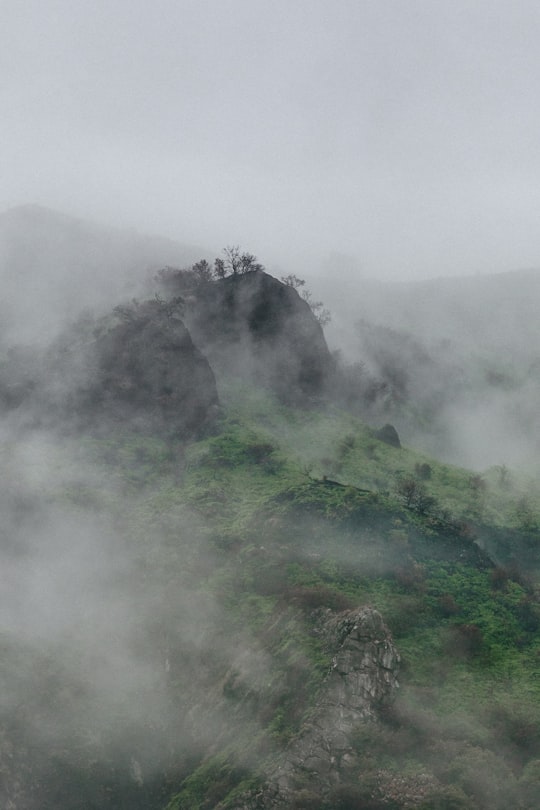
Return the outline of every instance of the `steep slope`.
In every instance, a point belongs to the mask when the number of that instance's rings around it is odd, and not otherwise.
[[[314,807],[319,806],[359,763],[353,742],[354,731],[367,719],[377,719],[379,712],[394,700],[400,658],[378,611],[365,607],[333,616],[329,609],[320,629],[332,658],[330,670],[322,685],[310,718],[277,763],[275,771],[270,773],[268,783],[253,796],[240,797],[236,805],[239,810],[254,808],[289,808],[300,803]]]
[[[227,435],[209,439],[206,451],[191,456],[186,486],[201,513],[219,516],[219,546],[234,553],[229,590],[221,574],[217,580],[234,612],[255,629],[277,668],[289,673],[276,696],[275,668],[249,686],[237,675],[225,683],[229,702],[240,711],[251,710],[279,744],[277,754],[262,746],[258,724],[234,745],[223,745],[221,759],[214,750],[187,779],[169,807],[174,810],[198,807],[383,808],[441,807],[466,808],[534,806],[540,794],[533,775],[535,758],[540,753],[539,696],[533,673],[540,615],[533,587],[516,568],[495,566],[475,541],[475,529],[469,522],[438,516],[433,508],[402,507],[403,501],[327,479],[304,476],[284,464],[284,454],[320,445],[320,465],[330,465],[320,429],[339,431],[336,419],[289,413],[291,434],[287,433],[284,415],[256,401],[241,404],[242,413],[258,413],[248,433],[239,428],[239,410],[233,411]],[[387,620],[404,663],[394,707],[377,707],[378,722],[365,721],[358,712],[350,730],[348,765],[331,776],[324,763],[324,751],[338,758],[346,737],[340,736],[339,711],[325,712],[333,661],[321,631],[321,618],[332,605],[329,624],[339,628],[346,603],[374,605]],[[407,451],[367,442],[359,432],[353,444],[350,425],[340,424],[350,452],[358,456],[358,470],[377,453],[387,471],[416,463]],[[466,484],[468,473],[444,469],[447,484],[458,491]],[[305,760],[315,748],[325,777],[319,780],[317,767]],[[213,484],[205,495],[202,491],[205,469],[212,470]],[[323,719],[331,714],[338,724],[327,726]],[[252,433],[256,424],[265,424],[264,433]],[[255,778],[258,786],[249,792],[244,788]],[[222,492],[227,492],[227,503],[219,506]],[[282,433],[284,445],[271,438]],[[279,788],[280,767],[285,779]],[[352,467],[346,477],[352,484]]]
[[[218,410],[218,399],[214,375],[206,359],[195,346],[187,329],[178,315],[156,301],[150,301],[145,304],[122,309],[123,317],[120,323],[98,335],[92,350],[97,367],[96,374],[90,376],[84,387],[76,411],[91,423],[96,420],[109,419],[115,424],[150,424],[156,432],[164,430],[179,437],[193,436],[215,420]]]
[[[179,289],[180,294],[118,305],[112,314],[96,319],[87,313],[74,322],[47,349],[30,351],[10,346],[0,367],[0,402],[7,412],[17,409],[42,426],[60,422],[82,426],[129,423],[131,427],[148,425],[188,436],[214,421],[218,400],[214,372],[225,385],[228,378],[238,378],[256,383],[273,392],[283,401],[302,403],[320,401],[328,391],[335,368],[320,325],[309,306],[293,288],[258,270]],[[182,277],[195,278],[183,270]]]
[[[391,488],[396,469],[414,468],[419,456],[379,441],[347,414],[287,409],[259,391],[248,399],[244,387],[223,403],[227,417],[215,433],[186,447],[153,434],[125,430],[44,446],[33,435],[4,450],[5,530],[1,561],[15,588],[3,593],[2,716],[6,732],[0,747],[5,803],[17,810],[83,810],[125,807],[182,810],[255,807],[374,808],[450,807],[471,810],[536,809],[540,787],[534,768],[540,753],[540,698],[535,670],[540,636],[540,610],[534,588],[520,571],[515,546],[513,568],[494,565],[477,544],[471,509],[463,497],[468,473],[431,463],[433,486],[445,484],[466,508],[464,518],[441,516],[438,505],[419,508]],[[344,451],[349,456],[336,480],[322,474]],[[403,659],[399,691],[394,688],[398,654]],[[361,478],[375,461],[371,483]]]

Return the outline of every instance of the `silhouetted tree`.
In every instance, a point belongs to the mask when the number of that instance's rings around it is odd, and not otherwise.
[[[256,256],[247,252],[241,252],[238,246],[226,247],[223,251],[224,255],[224,259],[216,259],[214,265],[218,277],[230,275],[242,275],[251,272],[264,270],[264,266],[256,260]]]

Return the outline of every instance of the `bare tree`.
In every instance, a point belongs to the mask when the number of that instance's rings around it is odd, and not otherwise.
[[[300,278],[294,274],[289,274],[280,278],[281,282],[287,285],[296,289],[305,285],[305,280]]]
[[[264,266],[256,260],[256,256],[247,252],[240,252],[239,246],[230,246],[223,249],[224,259],[216,259],[214,266],[224,273],[222,275],[242,275],[251,272],[264,270]],[[217,274],[222,278],[221,272]]]
[[[302,298],[309,306],[315,317],[322,327],[326,326],[331,320],[331,314],[329,310],[325,308],[323,302],[313,300],[312,293],[307,289],[303,289],[300,294]],[[301,287],[305,287],[305,280],[300,278],[294,274],[289,274],[280,278],[281,282],[297,290]]]
[[[415,476],[408,476],[399,480],[397,486],[397,490],[407,508],[411,509],[421,514],[425,514],[433,508],[436,502],[434,498],[429,495],[424,485]]]

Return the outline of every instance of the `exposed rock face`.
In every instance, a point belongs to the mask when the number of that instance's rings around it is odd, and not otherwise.
[[[326,621],[323,632],[336,649],[328,676],[312,718],[282,757],[277,769],[270,775],[267,787],[255,797],[246,797],[238,803],[236,810],[264,810],[268,808],[290,808],[294,806],[294,794],[299,783],[308,783],[315,797],[324,797],[330,786],[338,784],[349,768],[353,767],[357,758],[351,740],[352,732],[362,722],[376,720],[378,709],[391,699],[398,684],[397,680],[400,658],[380,614],[372,608],[365,607],[345,612]]]
[[[97,340],[95,348],[98,365],[98,377],[89,392],[91,401],[99,400],[104,413],[117,420],[131,419],[150,422],[153,427],[163,426],[182,435],[195,434],[216,415],[218,399],[214,375],[207,360],[194,344],[186,327],[180,319],[147,307],[147,311],[107,332]]]
[[[149,301],[142,304],[123,308],[124,318],[81,321],[69,330],[40,356],[12,353],[12,362],[4,365],[0,382],[0,405],[6,411],[17,409],[26,421],[54,427],[61,422],[63,427],[113,429],[129,424],[130,428],[164,432],[186,438],[197,433],[216,417],[219,403],[214,375],[207,360],[194,344],[188,331],[181,319],[157,301]]]
[[[331,378],[334,365],[320,325],[308,305],[295,290],[260,270],[205,283],[186,290],[186,301],[176,297],[166,302],[156,299],[117,308],[116,321],[110,315],[97,321],[83,318],[57,338],[48,350],[12,351],[0,372],[0,408],[8,412],[19,408],[29,422],[52,425],[59,421],[81,427],[129,422],[131,427],[152,430],[163,429],[178,435],[191,436],[213,420],[219,406],[214,371],[239,376],[270,388],[284,401],[299,403],[322,396]]]
[[[380,429],[374,432],[374,437],[382,441],[389,445],[397,448],[401,448],[401,444],[398,433],[394,426],[390,424],[386,424]]]
[[[234,275],[205,285],[198,290],[196,297],[187,311],[186,320],[195,342],[208,357],[214,369],[250,377],[272,389],[284,400],[321,395],[333,365],[321,327],[308,305],[293,288],[284,284],[262,271],[254,271],[241,275]]]

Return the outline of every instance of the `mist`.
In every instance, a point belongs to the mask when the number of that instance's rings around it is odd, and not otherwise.
[[[297,406],[328,418],[347,410],[373,431],[391,422],[403,445],[488,477],[490,469],[538,472],[540,416],[539,326],[540,268],[538,109],[540,11],[535,3],[366,0],[275,2],[169,0],[82,4],[58,0],[4,0],[0,9],[0,177],[0,437],[3,589],[0,595],[2,712],[9,729],[2,800],[7,807],[40,810],[40,786],[45,779],[59,807],[78,778],[89,805],[146,807],[163,794],[165,778],[179,785],[201,756],[264,728],[262,703],[286,692],[267,647],[245,621],[243,611],[261,611],[269,636],[295,632],[317,589],[308,584],[281,591],[284,565],[301,563],[312,573],[328,548],[344,576],[390,577],[403,568],[405,600],[388,601],[390,619],[398,628],[404,603],[414,613],[422,595],[422,569],[414,567],[401,522],[393,525],[394,545],[372,530],[360,535],[329,529],[324,520],[291,523],[291,547],[282,542],[280,516],[235,531],[211,523],[228,502],[211,449],[189,452],[191,440],[208,437],[235,382],[281,384],[279,407]],[[168,310],[153,333],[190,346],[193,365],[180,368],[173,382],[204,378],[206,389],[188,402],[193,424],[167,421],[178,409],[168,374],[173,362],[153,363],[151,330],[128,330],[146,316],[143,301],[164,308],[158,272],[187,268],[236,244],[253,253],[275,279],[296,274],[333,315],[325,329],[312,325],[312,349],[332,381],[319,399],[311,390],[286,399],[290,382],[279,363],[299,342],[297,307],[286,338],[257,353],[246,330],[233,353],[219,335],[207,336],[188,300],[187,330]],[[297,423],[271,445],[256,438],[257,463],[280,471],[279,444],[296,449],[305,480],[323,486],[340,466],[330,442],[323,458]],[[207,514],[187,505],[179,493],[191,463],[208,477]],[[238,607],[234,543],[249,578],[271,571],[247,607]],[[413,688],[398,707],[423,729],[435,721]],[[228,687],[249,696],[239,710],[225,700]],[[283,630],[279,599],[292,598],[290,626]],[[145,399],[126,407],[138,376]],[[482,719],[474,717],[468,741],[484,734]],[[308,679],[308,660],[299,654],[296,675]],[[277,592],[277,620],[263,613]],[[256,754],[244,749],[240,765],[250,767]],[[135,368],[138,351],[149,372]]]
[[[540,22],[534,2],[456,3],[443,7],[419,0],[405,8],[399,2],[343,1],[337,8],[325,2],[272,3],[162,2],[151,8],[144,2],[97,3],[88,8],[58,0],[48,4],[9,1],[2,4],[2,134],[2,208],[35,202],[83,218],[162,235],[217,251],[223,244],[245,244],[271,266],[301,265],[314,271],[335,251],[351,255],[368,277],[397,279],[496,272],[539,265],[536,90],[539,68],[536,40]]]
[[[342,459],[355,448],[343,435],[327,436],[313,457],[309,431],[302,435],[301,420],[316,412],[331,426],[341,391],[314,401],[317,385],[290,394],[300,379],[293,361],[304,340],[312,376],[338,368],[337,380],[346,381],[348,364],[361,363],[359,399],[351,410],[373,426],[393,417],[402,437],[438,448],[438,457],[467,457],[476,464],[521,461],[522,446],[513,430],[521,423],[533,430],[538,392],[530,370],[534,357],[534,327],[515,334],[517,316],[507,333],[488,329],[475,295],[485,304],[488,278],[479,280],[456,324],[455,306],[463,280],[439,298],[441,285],[365,285],[366,321],[359,304],[334,313],[336,328],[327,335],[341,353],[332,366],[320,323],[295,290],[258,270],[205,283],[200,294],[188,283],[182,316],[204,354],[185,337],[174,285],[166,302],[158,281],[182,280],[186,273],[151,260],[152,255],[188,263],[189,248],[139,236],[132,244],[126,234],[32,207],[9,211],[4,232],[6,291],[1,377],[5,539],[0,553],[7,582],[0,599],[5,657],[1,671],[4,715],[19,744],[9,763],[3,801],[30,810],[40,807],[40,784],[47,785],[47,800],[60,805],[73,801],[72,777],[80,782],[84,806],[113,806],[122,800],[140,808],[162,801],[165,779],[181,785],[200,760],[236,741],[238,773],[257,768],[269,753],[281,757],[279,732],[259,748],[243,741],[263,739],[266,702],[274,708],[297,680],[310,681],[310,660],[302,650],[295,651],[291,676],[281,674],[275,660],[315,615],[322,624],[331,612],[347,610],[371,593],[369,581],[395,580],[407,593],[386,599],[387,616],[398,634],[418,608],[424,572],[410,554],[425,541],[391,513],[365,528],[346,523],[332,530],[323,513],[282,521],[254,513],[255,523],[231,532],[228,493],[220,474],[234,465],[234,439],[190,447],[192,439],[212,436],[212,427],[204,424],[200,433],[170,417],[180,410],[160,371],[159,354],[174,357],[164,365],[192,383],[197,409],[215,412],[214,383],[224,404],[231,406],[230,430],[240,423],[238,407],[227,388],[241,381],[236,400],[248,400],[242,385],[274,388],[275,408],[297,407],[288,434],[271,436],[271,416],[264,441],[256,434],[240,451],[272,476],[282,469],[278,444],[299,456],[301,484],[341,488],[350,499],[379,498],[376,492],[327,479],[327,473],[339,475],[336,436]],[[464,726],[440,726],[451,741],[429,756],[434,771],[445,778],[445,751],[466,759],[471,741],[486,733],[482,716]],[[397,703],[396,718],[413,729],[391,738],[398,756],[408,734],[434,729],[433,715],[416,707],[414,687]],[[505,730],[476,787],[483,803],[491,799],[489,779],[514,744]],[[454,521],[452,558],[484,561],[483,552]],[[354,595],[334,595],[324,584],[326,556]],[[215,370],[200,378],[182,365],[182,352],[190,351],[200,366],[210,358]],[[291,586],[283,572],[300,565],[308,574]],[[192,464],[195,474],[188,509],[182,487]],[[448,642],[464,657],[467,643],[449,631]],[[262,639],[244,619],[252,611],[265,630]],[[484,430],[499,431],[511,414],[519,417],[494,441]],[[46,306],[37,279],[50,269]],[[104,269],[92,276],[92,262],[115,269],[110,285]],[[507,348],[512,367],[490,365]],[[293,722],[301,717],[306,693],[290,711]],[[13,267],[25,268],[24,287],[13,282]],[[373,752],[391,731],[373,732]],[[277,294],[280,316],[266,319]],[[371,402],[361,396],[373,385],[379,393]],[[28,259],[15,264],[21,240]],[[199,484],[206,508],[196,509]],[[242,606],[251,578],[256,589]],[[255,327],[261,327],[266,341],[257,343]],[[73,270],[73,258],[79,250],[82,261]],[[492,395],[486,419],[486,390]],[[363,442],[374,436],[365,426]],[[418,317],[418,307],[434,315]],[[471,339],[478,354],[468,355]]]
[[[0,240],[3,292],[2,331],[11,342],[27,344],[50,339],[85,308],[95,314],[108,311],[110,302],[144,297],[153,274],[163,266],[181,267],[217,255],[224,245],[240,245],[256,254],[276,278],[294,271],[334,315],[326,334],[331,347],[376,377],[380,372],[357,333],[358,320],[410,333],[435,361],[440,379],[447,371],[476,376],[472,391],[461,397],[462,380],[450,393],[431,380],[421,399],[437,400],[441,419],[428,443],[423,430],[391,413],[408,442],[475,469],[523,459],[534,425],[528,376],[534,357],[539,244],[536,88],[540,67],[536,45],[540,17],[534,3],[456,3],[444,8],[419,0],[406,9],[398,2],[342,2],[337,9],[322,0],[284,4],[164,2],[151,9],[141,2],[80,8],[60,0],[48,4],[3,2],[1,13],[3,82],[0,92],[4,123],[0,137],[2,181],[0,209],[29,206],[24,216],[4,215]],[[518,398],[491,386],[479,391],[480,376],[501,373],[501,366],[518,366],[512,385]],[[375,283],[430,280],[432,286],[409,288],[398,306],[399,291]],[[503,288],[496,279],[532,267]],[[439,350],[443,341],[450,341],[453,352]],[[414,382],[426,386],[425,372]]]
[[[113,806],[129,799],[137,808],[157,799],[164,772],[182,774],[184,768],[212,743],[241,733],[252,719],[231,714],[221,695],[221,679],[234,666],[246,685],[260,681],[269,667],[264,654],[249,632],[228,624],[216,596],[201,582],[218,567],[216,553],[197,517],[179,507],[161,517],[148,489],[128,484],[103,463],[101,443],[81,442],[81,437],[62,438],[54,431],[19,429],[4,417],[2,462],[3,490],[2,594],[0,598],[3,662],[0,668],[2,717],[10,741],[2,749],[4,779],[0,791],[5,806],[32,808],[74,802],[76,792],[68,774],[77,774],[83,806]],[[142,462],[134,449],[133,466]],[[46,784],[46,799],[40,794]]]

